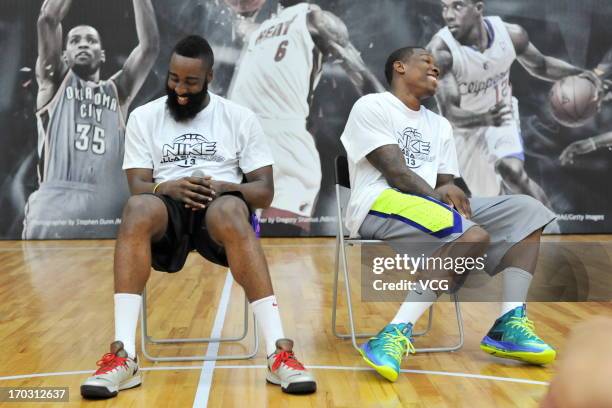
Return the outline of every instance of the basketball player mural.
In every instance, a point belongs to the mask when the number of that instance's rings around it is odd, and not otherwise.
[[[567,130],[573,133],[580,133],[581,140],[577,140],[566,147],[561,154],[559,158],[562,165],[570,165],[574,164],[575,156],[584,155],[603,148],[612,149],[612,105],[608,102],[612,101],[612,83],[610,80],[612,76],[612,47],[606,54],[602,60],[594,70],[594,74],[601,80],[602,88],[599,97],[599,105],[598,114],[574,131],[569,129]],[[600,132],[604,129],[604,133],[599,133],[594,136],[582,139],[585,133],[590,133]]]
[[[145,80],[158,54],[159,35],[151,0],[133,0],[136,27],[139,43],[126,60],[122,68],[108,80],[100,80],[100,69],[106,58],[99,33],[92,26],[82,25],[71,28],[66,38],[65,49],[62,53],[62,22],[70,7],[72,0],[44,0],[38,20],[38,57],[36,65],[36,75],[39,88],[36,101],[39,138],[38,144],[39,162],[39,189],[31,194],[26,205],[23,235],[24,239],[113,237],[117,227],[115,223],[129,194],[125,175],[122,170],[125,120],[129,106]]]
[[[305,129],[314,90],[320,77],[323,59],[338,60],[359,93],[379,92],[385,89],[367,68],[358,51],[350,41],[346,25],[336,16],[314,4],[284,1],[285,8],[279,8],[279,12],[252,29],[245,39],[245,45],[228,95],[229,99],[248,107],[257,114],[261,122],[275,161],[274,170],[275,195],[271,208],[264,210],[261,218],[285,217],[289,218],[308,217],[312,215],[320,188],[322,174],[320,160],[313,136]],[[227,4],[244,20],[246,16],[254,16],[266,1],[248,1],[226,0]],[[298,222],[294,225],[302,230],[309,231],[309,222]]]
[[[550,202],[544,191],[526,172],[524,166],[524,155],[520,130],[518,102],[513,95],[509,76],[511,66],[516,59],[533,76],[544,80],[553,81],[569,75],[582,74],[582,70],[566,62],[543,54],[532,44],[526,31],[519,25],[507,23],[497,16],[483,16],[484,0],[442,0],[442,16],[446,24],[432,39],[427,48],[434,54],[441,71],[441,78],[436,98],[441,112],[453,125],[461,174],[473,194],[480,196],[493,196],[505,193],[520,193],[530,195],[550,207]]]

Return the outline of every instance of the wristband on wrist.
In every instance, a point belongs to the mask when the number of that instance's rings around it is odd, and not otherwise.
[[[160,186],[163,182],[163,181],[158,183],[154,186],[153,191],[154,192],[152,193],[157,194],[157,191]]]

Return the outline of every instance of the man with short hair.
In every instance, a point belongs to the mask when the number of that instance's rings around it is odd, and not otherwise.
[[[274,192],[272,169],[273,161],[264,140],[263,132],[253,112],[206,90],[213,77],[214,54],[206,40],[198,36],[188,36],[175,45],[169,66],[166,90],[168,95],[141,106],[132,112],[127,128],[124,166],[132,194],[125,206],[115,252],[115,338],[110,351],[98,362],[99,370],[80,387],[83,397],[113,397],[120,390],[137,386],[141,383],[135,348],[135,332],[142,300],[141,294],[149,277],[151,266],[160,271],[175,272],[182,268],[189,252],[194,249],[211,262],[230,267],[233,277],[244,289],[265,339],[268,360],[267,381],[280,386],[287,393],[310,393],[316,390],[315,380],[293,354],[293,341],[285,337],[264,254],[255,232],[253,210],[270,206]]]
[[[62,53],[62,21],[70,9],[72,0],[44,0],[38,20],[38,58],[36,64],[36,76],[39,87],[37,96],[38,142],[39,163],[38,167],[39,187],[28,199],[25,211],[23,239],[110,238],[115,237],[117,227],[115,222],[129,194],[121,164],[123,158],[125,121],[129,107],[143,84],[157,56],[159,47],[159,34],[151,0],[133,0],[136,27],[139,43],[126,60],[121,69],[107,80],[100,80],[100,69],[106,58],[98,30],[88,25],[78,25],[68,32],[64,49]]]
[[[497,16],[484,16],[485,4],[484,0],[441,0],[443,18],[446,24],[432,39],[427,47],[435,57],[440,69],[440,87],[436,97],[441,112],[453,125],[461,175],[472,193],[479,196],[495,196],[501,194],[527,194],[537,199],[550,208],[551,204],[544,190],[527,174],[524,164],[525,159],[521,133],[518,99],[513,96],[509,70],[516,59],[532,76],[549,81],[554,81],[569,75],[580,74],[583,70],[554,57],[543,55],[531,41],[525,29],[519,25],[507,23]]]
[[[347,152],[352,193],[347,208],[347,223],[351,236],[388,241],[400,239],[402,243],[425,244],[434,256],[461,246],[462,256],[479,258],[487,251],[487,271],[491,274],[502,272],[504,283],[502,308],[499,317],[481,343],[481,348],[490,354],[542,365],[554,360],[556,352],[536,335],[532,322],[527,318],[524,304],[535,267],[542,228],[555,218],[550,211],[535,199],[524,195],[501,196],[490,198],[469,198],[452,182],[459,174],[451,124],[447,120],[425,108],[421,101],[434,95],[438,84],[439,70],[432,55],[421,47],[406,47],[394,51],[387,60],[384,71],[392,91],[363,96],[353,106],[341,139]],[[391,322],[360,348],[364,360],[391,382],[397,379],[403,354],[414,350],[410,338],[414,324],[438,297],[438,293],[424,287],[422,291],[412,290]],[[452,279],[456,286],[461,283],[461,278],[453,272]],[[426,279],[430,271],[423,271]]]

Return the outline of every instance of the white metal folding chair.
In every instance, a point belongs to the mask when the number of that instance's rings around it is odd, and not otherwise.
[[[342,196],[342,189],[350,191],[350,182],[347,158],[343,156],[337,156],[335,160],[335,188],[337,208],[337,226],[333,295],[332,314],[332,330],[335,336],[344,339],[350,338],[354,348],[359,349],[356,339],[374,337],[377,333],[356,333],[354,322],[350,288],[350,277],[346,252],[346,247],[358,246],[370,244],[381,244],[385,241],[377,240],[351,239],[345,237],[344,220],[346,201]],[[340,264],[341,264],[344,278],[350,333],[345,334],[337,332],[336,318],[337,312],[338,290]],[[416,348],[416,352],[447,352],[459,350],[464,345],[464,332],[460,307],[456,293],[452,297],[455,307],[459,339],[458,343],[444,347]],[[412,333],[412,337],[424,336],[431,329],[433,320],[433,305],[428,311],[428,323],[425,331]],[[347,197],[348,193],[343,195]]]
[[[147,343],[159,344],[205,343],[238,342],[246,338],[248,333],[249,321],[249,304],[245,294],[244,311],[244,320],[243,331],[240,336],[223,338],[165,338],[155,339],[148,334],[147,305],[146,287],[142,294],[142,300],[141,313],[142,317],[141,324],[141,343],[143,355],[149,360],[157,362],[199,361],[237,360],[253,358],[257,354],[259,346],[259,342],[255,318],[253,315],[253,330],[254,334],[253,347],[247,354],[237,355],[225,355],[209,356],[203,355],[183,356],[165,357],[153,356],[147,351],[146,347]]]

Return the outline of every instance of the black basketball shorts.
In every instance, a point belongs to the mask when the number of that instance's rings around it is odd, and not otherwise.
[[[228,267],[228,262],[224,248],[214,241],[207,230],[204,220],[208,207],[194,212],[189,208],[185,208],[184,203],[177,201],[166,195],[154,195],[162,200],[166,207],[168,216],[168,225],[163,237],[158,241],[152,244],[152,265],[155,270],[172,273],[180,271],[183,267],[189,252],[195,249],[198,253],[211,262]],[[249,220],[256,233],[258,233],[258,226],[257,217],[247,205],[249,212]],[[240,192],[234,191],[224,193],[219,196],[232,195],[237,197],[246,202]]]

